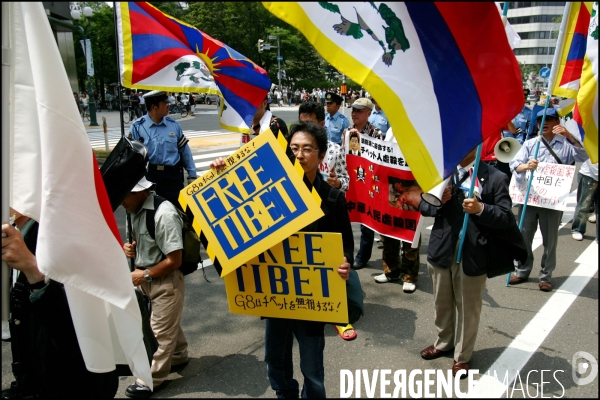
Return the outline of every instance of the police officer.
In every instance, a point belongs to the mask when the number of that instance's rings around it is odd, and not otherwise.
[[[374,105],[374,109],[372,110],[371,114],[368,119],[368,122],[373,125],[377,128],[381,130],[381,132],[385,135],[389,129],[390,125],[387,117],[374,98],[370,99]]]
[[[504,138],[505,137],[509,137],[517,139],[522,146],[527,137],[529,129],[533,116],[532,109],[528,107],[527,102],[527,93],[524,89],[523,109],[510,121],[514,124],[514,133],[509,130],[503,130],[502,134]]]
[[[327,92],[325,96],[326,108],[327,113],[325,119],[325,125],[328,135],[328,140],[337,144],[341,144],[342,138],[342,134],[345,129],[349,128],[351,124],[347,117],[340,113],[339,110],[343,100],[342,97],[335,93],[331,92]]]
[[[198,178],[191,150],[188,145],[188,140],[184,135],[178,122],[168,116],[170,104],[166,93],[162,91],[152,91],[144,95],[147,110],[147,114],[134,122],[130,128],[130,137],[141,142],[148,148],[149,158],[148,172],[145,177],[156,184],[156,193],[165,198],[181,209],[178,199],[179,193],[184,187],[183,167],[188,171],[188,184]]]

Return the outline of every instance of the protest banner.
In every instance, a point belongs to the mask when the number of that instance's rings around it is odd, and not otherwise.
[[[345,149],[349,149],[346,157],[348,174],[350,179],[349,188],[346,194],[347,203],[351,222],[360,222],[378,233],[412,243],[419,236],[415,234],[420,231],[421,217],[418,208],[422,192],[404,158],[397,143],[383,141],[370,137],[359,135],[358,140],[352,135],[348,135],[345,139]]]
[[[207,252],[213,263],[217,257],[223,270],[220,276],[225,276],[247,261],[255,257],[322,216],[318,194],[314,191],[309,191],[302,178],[304,172],[299,165],[293,166],[288,159],[283,149],[287,142],[280,142],[269,130],[262,133],[249,143],[225,158],[225,167],[222,171],[210,170],[182,190],[179,199],[183,207],[189,206],[194,216],[194,227],[200,235],[204,234],[208,242]]]
[[[344,260],[341,233],[324,233],[298,232],[236,269],[234,273],[228,274],[224,278],[228,301],[231,313],[259,316],[339,323],[347,323],[348,319],[346,288],[346,283],[336,271]]]
[[[564,211],[566,207],[566,201],[569,195],[576,167],[569,165],[564,165],[540,162],[535,172],[528,201],[528,205],[557,210]],[[513,205],[519,204],[523,205],[529,179],[531,174],[527,173],[525,178],[522,182],[517,181],[514,174],[511,179],[509,190]]]

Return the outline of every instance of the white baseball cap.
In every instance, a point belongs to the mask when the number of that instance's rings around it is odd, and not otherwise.
[[[131,192],[138,192],[149,189],[153,188],[155,184],[154,183],[149,181],[144,177],[142,177],[140,181],[131,189]]]

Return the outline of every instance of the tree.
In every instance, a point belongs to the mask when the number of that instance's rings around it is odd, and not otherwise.
[[[118,77],[114,18],[113,13],[113,9],[105,3],[91,2],[77,3],[81,7],[90,6],[94,12],[90,20],[90,26],[87,31],[87,36],[90,40],[92,44],[92,53],[95,73],[92,79],[93,86],[95,90],[101,97],[102,102],[105,100],[104,95],[105,90],[109,84],[118,81]],[[87,68],[86,61],[82,46],[78,42],[83,39],[80,29],[73,30],[79,87],[87,91]],[[84,27],[88,22],[86,17],[81,17],[83,18],[77,23]]]

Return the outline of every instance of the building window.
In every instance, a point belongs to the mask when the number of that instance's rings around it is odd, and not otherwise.
[[[517,55],[554,55],[555,51],[554,47],[547,48],[549,47],[535,47],[533,48],[522,48],[514,49],[514,54]]]
[[[546,6],[559,6],[557,7],[563,6],[563,8],[566,4],[566,2],[510,2],[509,5],[509,9],[527,8],[531,7]],[[503,6],[503,3],[500,5]]]
[[[556,39],[558,34],[556,31],[551,34],[550,31],[536,31],[534,32],[522,32],[518,33],[520,37],[522,40],[531,39]]]
[[[559,15],[536,15],[534,16],[530,16],[514,17],[508,18],[508,22],[512,25],[529,23],[544,22],[553,22],[554,18],[562,17]]]

